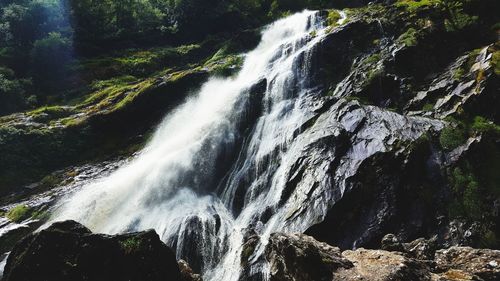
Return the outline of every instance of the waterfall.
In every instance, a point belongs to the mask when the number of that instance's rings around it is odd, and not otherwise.
[[[266,237],[277,231],[303,231],[319,218],[310,215],[307,219],[289,220],[300,207],[301,197],[291,198],[285,184],[290,177],[290,169],[302,147],[294,140],[302,124],[306,123],[315,114],[306,106],[318,95],[309,79],[315,45],[325,36],[326,31],[318,12],[305,11],[272,23],[262,32],[262,40],[256,49],[246,54],[242,70],[231,78],[212,78],[202,86],[199,92],[167,116],[158,128],[150,142],[137,158],[108,177],[85,187],[64,199],[57,206],[51,221],[73,219],[82,223],[97,232],[113,234],[154,228],[168,245],[175,249],[179,258],[185,259],[196,269],[203,273],[205,280],[238,280],[240,273],[240,254],[245,233],[250,229],[260,235],[264,245]],[[265,264],[253,269],[265,273]]]

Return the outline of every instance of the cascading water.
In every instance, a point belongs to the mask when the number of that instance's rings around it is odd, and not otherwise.
[[[312,102],[316,93],[310,84],[309,73],[313,49],[322,39],[326,30],[317,12],[305,11],[278,21],[266,28],[259,46],[247,55],[241,71],[236,77],[224,79],[214,78],[203,85],[199,93],[166,117],[157,130],[152,140],[136,159],[110,176],[86,187],[60,202],[51,221],[69,219],[77,220],[95,231],[110,234],[154,228],[165,242],[176,250],[178,258],[186,259],[197,270],[202,271],[206,280],[237,280],[240,275],[240,255],[246,229],[251,228],[261,236],[264,245],[267,236],[276,231],[303,231],[318,219],[322,214],[305,219],[289,220],[298,209],[301,197],[288,198],[286,183],[291,176],[289,172],[301,148],[301,144],[295,144],[294,139],[301,126],[314,115],[305,105]],[[265,264],[251,269],[265,273]]]

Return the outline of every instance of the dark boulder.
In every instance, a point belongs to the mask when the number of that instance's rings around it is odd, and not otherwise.
[[[143,232],[113,236],[97,234],[92,234],[90,230],[73,221],[56,223],[46,229],[28,236],[15,246],[7,261],[3,281],[30,281],[34,280],[57,281],[61,280],[82,281],[107,281],[111,280],[120,281],[181,281],[181,274],[174,253],[162,242],[157,234],[152,230]]]

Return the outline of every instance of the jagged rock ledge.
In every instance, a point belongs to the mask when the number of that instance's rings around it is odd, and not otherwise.
[[[301,234],[290,234],[274,233],[270,238],[265,250],[265,259],[269,264],[270,272],[269,281],[288,281],[305,280],[314,281],[333,280],[359,280],[396,281],[427,280],[437,281],[446,280],[500,280],[500,250],[475,249],[468,247],[452,247],[448,249],[437,250],[433,248],[435,244],[433,239],[427,240],[421,239],[408,243],[401,243],[392,235],[385,236],[382,244],[384,249],[376,250],[362,249],[342,251],[338,248],[316,240],[309,236]],[[252,266],[250,261],[242,260],[243,267]]]
[[[304,234],[288,234],[276,233],[271,235],[265,250],[264,258],[269,265],[270,272],[269,281],[294,281],[305,280],[312,281],[361,280],[394,281],[429,280],[433,281],[450,280],[500,280],[500,250],[475,249],[468,247],[452,247],[448,249],[437,250],[435,239],[419,239],[409,243],[401,243],[395,235],[387,235],[383,238],[381,250],[360,249],[343,251]],[[88,229],[74,221],[58,222],[42,231],[30,235],[16,245],[8,259],[3,281],[55,280],[90,281],[96,280],[137,281],[202,281],[201,277],[193,271],[185,261],[176,261],[175,253],[162,242],[153,230],[143,232],[112,236],[100,234],[94,234]],[[253,262],[248,255],[242,254],[241,261],[244,274],[239,280],[258,280],[250,276],[244,276]],[[255,243],[246,243],[242,253],[248,253],[250,248]],[[253,240],[261,238],[253,235]]]
[[[28,236],[15,246],[8,259],[2,281],[66,280],[77,281],[109,280],[122,281],[201,281],[200,276],[194,273],[184,261],[176,261],[175,253],[161,241],[157,233],[152,230],[143,232],[112,236],[100,234],[94,234],[87,228],[74,221],[67,221],[54,224],[46,229]]]

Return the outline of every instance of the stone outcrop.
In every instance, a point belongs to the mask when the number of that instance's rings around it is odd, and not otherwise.
[[[94,234],[88,229],[73,221],[56,223],[46,229],[28,236],[15,246],[9,257],[5,268],[3,281],[25,281],[44,280],[48,281],[65,280],[77,281],[81,280],[94,281],[102,280],[131,281],[200,281],[200,277],[193,273],[187,264],[181,261],[178,266],[174,252],[161,242],[156,232],[152,231],[113,236]]]
[[[270,241],[266,248],[266,259],[270,267],[270,281],[292,281],[307,280],[311,281],[350,280],[402,281],[421,280],[475,280],[492,281],[500,279],[500,251],[490,250],[481,250],[465,247],[454,247],[444,250],[439,250],[435,252],[435,258],[426,259],[434,254],[422,254],[421,249],[428,247],[432,240],[421,239],[408,243],[399,243],[395,240],[389,241],[395,236],[385,236],[383,244],[386,248],[399,249],[404,252],[397,251],[360,249],[341,252],[340,249],[315,240],[308,236],[300,234],[285,234],[278,233],[271,235]]]
[[[468,247],[452,247],[445,250],[437,250],[435,260],[437,270],[445,272],[440,275],[448,275],[459,272],[466,275],[471,275],[480,278],[479,280],[500,280],[500,251],[496,250],[480,249],[475,249]]]

